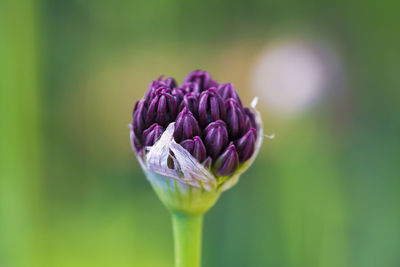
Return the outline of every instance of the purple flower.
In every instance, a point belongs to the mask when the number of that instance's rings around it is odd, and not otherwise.
[[[226,115],[226,119],[228,131],[231,138],[234,139],[240,137],[242,132],[246,132],[248,130],[249,126],[246,122],[246,116],[242,107],[235,99],[231,98],[230,98],[225,101]]]
[[[238,95],[232,83],[226,83],[218,86],[217,90],[218,94],[222,97],[223,100],[228,100],[226,99],[232,98],[240,104],[241,107],[242,105],[241,100]]]
[[[239,162],[239,158],[236,149],[235,145],[231,142],[229,146],[226,149],[218,158],[215,163],[215,173],[220,176],[227,176],[232,174],[237,169]]]
[[[142,144],[141,142],[137,137],[135,133],[134,133],[132,134],[131,135],[131,142],[135,151],[138,153],[141,153],[142,151]]]
[[[165,92],[166,88],[159,88],[155,94],[155,95],[151,101],[147,110],[146,121],[146,125],[150,125],[155,122],[159,124],[164,127],[165,127],[171,122],[175,120],[177,112],[177,106],[175,98],[169,93]]]
[[[244,162],[248,160],[252,155],[254,153],[256,140],[257,135],[256,130],[255,128],[251,128],[248,132],[235,142],[235,144],[238,150],[239,154],[239,160],[240,162]]]
[[[147,114],[146,101],[144,100],[139,100],[141,101],[137,101],[134,109],[133,116],[133,129],[134,133],[138,136],[141,136],[142,133],[145,128],[145,115]]]
[[[199,121],[202,126],[205,126],[211,122],[218,120],[225,120],[225,110],[224,103],[222,99],[215,90],[215,88],[211,88],[204,91],[200,94],[199,101],[199,107],[198,111],[199,117]]]
[[[145,98],[146,102],[149,103],[151,99],[152,99],[159,88],[166,88],[163,90],[167,90],[169,94],[173,88],[176,87],[176,81],[172,78],[168,78],[164,80],[162,80],[163,76],[161,76],[156,80],[151,82],[147,91],[144,98]]]
[[[194,136],[193,139],[187,139],[180,143],[180,145],[186,149],[190,154],[200,162],[202,162],[206,159],[207,153],[206,154],[206,149],[201,138],[198,136]]]
[[[192,82],[187,82],[183,84],[179,87],[183,89],[188,93],[200,93],[200,91],[199,84]]]
[[[233,174],[240,163],[248,161],[255,154],[258,127],[254,113],[248,108],[244,107],[232,83],[219,84],[213,80],[208,72],[198,70],[191,73],[185,78],[184,83],[179,86],[173,78],[163,79],[163,76],[152,82],[143,99],[136,102],[133,113],[131,140],[135,151],[142,157],[148,152],[143,148],[153,146],[161,137],[170,123],[175,122],[173,136],[174,140],[184,148],[201,164],[218,176],[227,176]],[[173,162],[171,157],[167,163],[173,168]]]
[[[193,115],[197,118],[198,118],[198,94],[196,93],[188,92],[190,93],[186,93],[180,105],[180,108],[178,109],[182,110],[183,108],[187,108],[188,110],[192,112]]]
[[[174,88],[171,92],[171,93],[175,98],[177,105],[179,105],[183,99],[186,93],[186,91],[184,89],[180,88]]]
[[[136,102],[133,112],[133,121],[130,127],[131,142],[141,167],[159,198],[172,213],[174,230],[178,230],[178,236],[175,241],[177,256],[175,262],[186,266],[199,264],[199,256],[194,261],[187,255],[181,255],[180,249],[191,236],[181,238],[181,233],[188,234],[185,224],[180,223],[196,217],[195,226],[195,235],[201,230],[201,221],[203,214],[214,205],[222,193],[236,184],[242,174],[250,165],[253,161],[262,141],[262,124],[257,111],[244,107],[236,91],[231,83],[220,84],[213,80],[208,72],[197,70],[192,72],[185,78],[184,83],[180,85],[172,78],[165,79],[161,77],[151,83],[149,88],[142,100]],[[193,244],[193,248],[197,250],[200,239],[196,237]],[[253,108],[257,101],[252,102]]]
[[[198,85],[197,89],[199,93],[211,87],[215,87],[219,85],[217,83],[211,79],[211,75],[206,71],[196,70],[188,74],[184,80],[184,83],[194,83]]]
[[[216,159],[228,143],[228,133],[225,122],[221,121],[223,120],[219,120],[214,122],[213,122],[208,125],[205,130],[205,137],[204,139],[206,148],[207,148],[208,155],[210,155],[212,159]]]
[[[156,123],[154,123],[147,129],[143,132],[144,147],[145,146],[152,146],[161,136],[165,129],[161,126]]]
[[[197,121],[191,112],[186,108],[184,108],[179,114],[176,121],[174,135],[174,139],[178,142],[182,141],[183,140],[190,139],[196,136],[200,135],[200,129]]]
[[[257,128],[257,126],[255,117],[254,113],[248,108],[246,107],[245,106],[244,111],[247,116],[247,120],[248,120],[251,127],[256,128]]]
[[[168,77],[170,78],[168,78],[163,81],[160,82],[162,83],[166,86],[170,88],[174,88],[178,85],[177,84],[174,78]]]

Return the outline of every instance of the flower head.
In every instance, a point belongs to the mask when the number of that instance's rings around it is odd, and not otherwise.
[[[131,129],[131,141],[138,158],[146,174],[159,196],[168,207],[187,212],[194,212],[208,208],[215,202],[221,192],[227,189],[236,183],[240,175],[251,163],[254,159],[262,142],[262,128],[261,121],[254,107],[250,108],[243,106],[241,100],[234,87],[231,83],[219,84],[213,80],[208,72],[197,70],[190,73],[184,80],[183,84],[179,86],[173,78],[168,78],[164,80],[162,76],[151,83],[143,99],[138,101],[134,108]],[[191,199],[182,204],[181,200],[186,198],[175,198],[176,193],[190,192]],[[197,194],[201,201],[192,199]],[[171,191],[171,186],[179,188]],[[208,203],[206,208],[203,203]],[[167,192],[164,188],[170,188]]]

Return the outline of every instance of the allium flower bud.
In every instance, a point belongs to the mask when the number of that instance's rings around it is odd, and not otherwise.
[[[254,114],[249,108],[245,107],[244,110],[245,114],[246,114],[249,121],[250,125],[252,128],[256,128],[257,130],[257,125],[255,116]]]
[[[223,191],[231,187],[238,181],[240,174],[246,170],[254,160],[262,142],[262,124],[253,102],[251,109],[243,106],[241,101],[232,84],[228,83],[220,85],[212,79],[210,74],[205,71],[194,71],[186,77],[183,84],[178,85],[172,77],[164,80],[162,76],[151,83],[147,92],[142,100],[136,102],[133,113],[133,121],[131,125],[131,142],[138,159],[149,180],[160,198],[171,211],[183,213],[198,214],[203,213],[211,207]]]
[[[162,88],[157,91],[155,95],[151,101],[148,108],[146,118],[146,125],[150,125],[155,122],[165,127],[176,118],[177,110],[177,106],[175,98],[171,94],[161,91],[166,88]]]
[[[156,123],[155,123],[152,125],[147,129],[143,132],[144,146],[152,146],[161,136],[165,129],[161,126]]]
[[[188,93],[195,93],[199,94],[201,90],[200,89],[199,84],[194,82],[187,82],[185,83],[184,83],[179,87],[183,89]]]
[[[206,71],[196,70],[187,75],[184,81],[184,83],[186,83],[190,82],[198,84],[198,90],[199,93],[211,87],[215,87],[218,86],[218,83],[217,83],[211,79],[211,75]]]
[[[175,86],[176,88],[176,81],[172,78],[168,78],[164,80],[162,80],[164,76],[160,76],[157,80],[151,82],[149,86],[147,93],[146,91],[145,97],[146,103],[149,103],[158,89],[164,87],[162,88],[167,88],[170,90],[172,90]]]
[[[223,84],[220,84],[217,89],[218,94],[221,96],[223,100],[228,100],[226,99],[232,98],[235,100],[242,106],[241,100],[240,99],[232,83],[227,83]]]
[[[140,136],[145,128],[145,116],[147,113],[146,103],[145,100],[141,100],[137,102],[136,103],[133,115],[133,131],[135,132],[136,136]]]
[[[236,139],[241,136],[241,133],[247,131],[250,125],[246,125],[246,116],[242,107],[235,99],[231,98],[230,98],[225,101],[226,115],[226,119],[228,131],[232,139]]]
[[[221,121],[223,120],[219,120],[214,122],[213,122],[208,125],[205,130],[205,137],[204,139],[208,154],[210,155],[212,159],[216,159],[228,143],[228,133],[225,122]]]
[[[141,142],[137,137],[136,135],[132,130],[131,135],[131,141],[134,151],[142,155],[142,147],[143,147]]]
[[[170,88],[174,88],[178,85],[177,84],[174,78],[168,77],[170,78],[168,78],[163,81],[160,82],[162,83],[166,86]]]
[[[199,115],[199,121],[202,126],[204,126],[212,122],[217,120],[221,120],[225,119],[225,110],[224,103],[222,99],[215,90],[215,88],[211,88],[204,91],[200,94],[199,101],[199,107],[198,111]]]
[[[239,157],[235,146],[232,141],[229,146],[226,149],[218,158],[215,163],[215,171],[217,175],[222,176],[226,176],[230,175],[237,169],[239,162]]]
[[[130,127],[130,136],[132,145],[138,160],[146,176],[159,198],[171,212],[173,220],[176,255],[176,266],[199,266],[199,258],[200,238],[202,215],[215,204],[222,192],[230,188],[238,182],[240,176],[253,162],[261,145],[263,136],[262,129],[262,124],[259,114],[255,109],[256,99],[251,103],[252,110],[243,106],[241,101],[232,84],[219,84],[213,80],[208,72],[198,70],[189,74],[185,79],[184,83],[180,87],[172,77],[163,80],[163,76],[152,82],[147,92],[142,100],[136,102],[133,113],[133,121]]]
[[[200,137],[196,136],[194,136],[193,139],[187,139],[180,143],[180,145],[184,148],[195,158],[200,162],[203,162],[206,158],[207,152],[206,154],[206,149]]]
[[[247,161],[252,155],[255,149],[257,132],[256,134],[256,128],[251,128],[248,132],[235,142],[235,144],[238,150],[239,154],[239,160],[241,163]]]
[[[174,88],[171,92],[171,94],[175,97],[176,103],[179,106],[184,97],[186,93],[186,91],[184,89],[180,88]]]
[[[187,108],[197,119],[198,117],[198,94],[196,93],[188,92],[190,93],[186,93],[180,105],[179,111],[180,110],[184,109],[182,108]]]
[[[186,108],[184,108],[179,114],[176,121],[174,135],[175,140],[179,142],[186,139],[190,139],[196,136],[200,135],[200,129],[197,121],[191,112]]]

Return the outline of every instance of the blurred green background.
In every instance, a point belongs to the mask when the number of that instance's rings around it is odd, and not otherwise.
[[[175,77],[181,82],[185,74],[195,69],[207,69],[220,82],[233,82],[247,104],[256,95],[260,96],[259,108],[262,112],[266,134],[276,133],[275,140],[265,140],[260,155],[234,188],[224,194],[205,219],[202,265],[220,267],[252,266],[297,267],[400,267],[400,149],[399,8],[397,2],[292,0],[202,1],[100,1],[0,0],[0,267],[173,266],[173,242],[169,214],[159,201],[146,180],[131,150],[128,129],[134,102],[143,95],[150,81],[162,74]]]

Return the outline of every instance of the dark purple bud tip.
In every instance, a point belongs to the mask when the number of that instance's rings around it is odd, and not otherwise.
[[[174,88],[171,93],[175,98],[176,102],[177,105],[179,106],[184,97],[186,93],[184,89],[178,88]]]
[[[235,99],[231,98],[230,98],[225,101],[226,115],[226,121],[228,129],[229,134],[232,139],[237,139],[241,134],[249,129],[249,127],[246,123],[246,116],[242,107]]]
[[[155,90],[155,94],[153,96],[162,94],[163,93],[172,94],[172,89],[168,87],[164,86],[162,86],[160,87]]]
[[[242,105],[241,100],[236,91],[232,83],[226,83],[218,86],[217,91],[218,93],[222,98],[224,100],[231,98],[235,99],[240,105],[241,107]]]
[[[174,88],[178,85],[177,84],[174,78],[168,77],[170,78],[168,78],[161,82],[164,84],[164,85],[170,88]]]
[[[166,89],[164,88],[158,89],[154,97],[151,101],[148,108],[146,118],[146,124],[149,125],[153,123],[157,123],[164,127],[165,127],[176,118],[177,111],[177,107],[175,97],[170,94],[162,90]]]
[[[190,139],[196,136],[200,135],[200,129],[197,121],[191,112],[186,108],[184,108],[179,114],[176,121],[174,133],[174,138],[176,142],[181,142],[181,141],[186,139]]]
[[[155,123],[152,125],[147,129],[143,132],[143,138],[145,147],[146,146],[151,146],[156,143],[163,133],[165,129],[161,126],[156,123]]]
[[[142,148],[143,147],[141,142],[138,137],[137,137],[135,133],[134,132],[131,136],[131,142],[133,147],[136,152],[139,152]]]
[[[207,71],[197,70],[196,70],[188,74],[184,80],[184,83],[190,82],[198,84],[199,93],[200,92],[207,89],[212,85],[216,83],[212,81],[211,76]]]
[[[251,128],[249,131],[238,140],[235,143],[238,151],[240,164],[250,159],[253,154],[255,150],[255,146],[257,133],[255,128]]]
[[[157,81],[152,81],[150,84],[148,89],[144,97],[144,98],[146,101],[146,103],[150,103],[151,100],[154,96],[156,90],[161,86],[159,82]]]
[[[135,132],[136,136],[141,136],[143,131],[145,128],[145,115],[147,114],[146,101],[142,99],[136,103],[135,108],[133,114],[133,123],[132,123],[134,134]]]
[[[222,120],[218,120],[218,121],[213,122],[208,125],[205,130],[205,135],[204,141],[208,154],[209,155],[210,155],[212,159],[216,159],[226,146],[228,143],[228,132],[226,126],[226,125]]]
[[[163,76],[160,76],[156,81],[152,81],[149,86],[148,90],[145,95],[145,97],[144,97],[147,103],[151,103],[150,102],[155,95],[158,89],[163,88],[164,88],[164,91],[167,90],[169,94],[172,89],[172,88],[176,87],[176,83],[174,79],[172,78],[167,78],[167,79],[163,81]]]
[[[257,126],[255,116],[254,114],[249,108],[245,107],[244,110],[245,114],[246,114],[248,119],[250,123],[250,126],[256,129],[257,129]]]
[[[194,139],[187,139],[180,143],[182,147],[184,147],[193,157],[197,159],[200,163],[204,161],[206,157],[206,149],[200,137],[196,136],[192,138]]]
[[[183,108],[187,108],[197,119],[198,117],[198,94],[196,93],[186,93],[180,105],[180,110],[183,110]]]
[[[183,89],[188,93],[200,93],[200,89],[198,84],[193,82],[187,82],[185,83],[184,83],[179,87]]]
[[[198,114],[199,114],[199,122],[203,127],[211,122],[218,120],[225,120],[225,110],[224,103],[222,99],[215,90],[215,88],[211,88],[205,91],[200,94]]]
[[[238,166],[239,162],[239,158],[235,145],[231,142],[229,146],[227,148],[216,161],[214,165],[215,171],[216,174],[220,176],[226,176],[230,175],[235,172]]]

